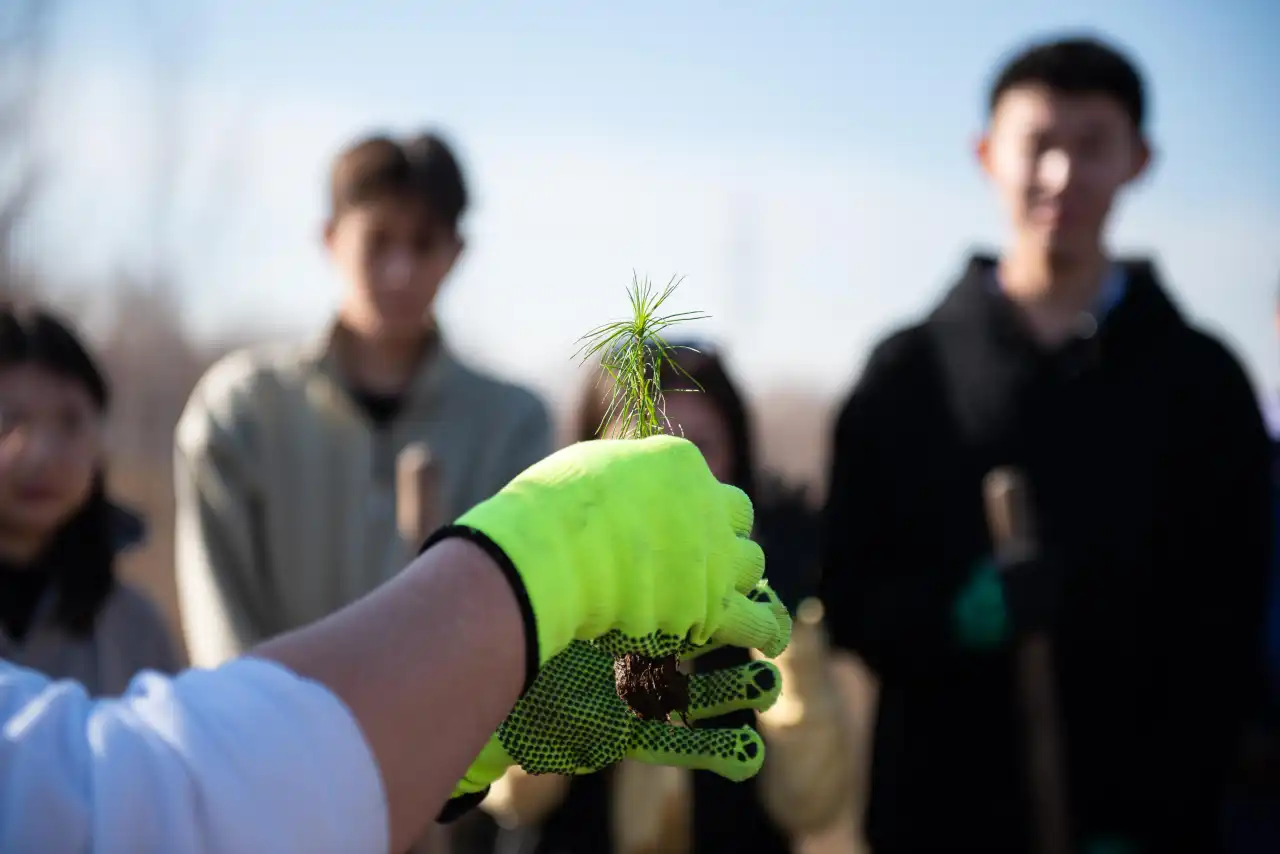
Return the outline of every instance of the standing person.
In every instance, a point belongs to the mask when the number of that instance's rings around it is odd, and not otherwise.
[[[109,401],[108,383],[72,330],[47,311],[0,307],[0,657],[53,677],[79,680],[92,695],[111,695],[123,691],[135,674],[146,669],[174,673],[181,663],[162,615],[143,594],[116,578],[115,565],[117,554],[141,541],[141,520],[108,500],[105,484],[104,420]]]
[[[1217,851],[1220,790],[1255,671],[1272,537],[1269,448],[1251,383],[1227,347],[1186,320],[1149,261],[1119,262],[1105,248],[1109,213],[1124,189],[1143,174],[1149,159],[1146,93],[1138,70],[1118,50],[1094,39],[1068,38],[1029,46],[1001,69],[990,92],[988,125],[977,149],[978,160],[1007,212],[1009,237],[998,257],[975,256],[940,303],[923,321],[895,332],[876,346],[837,419],[822,582],[834,642],[859,654],[880,680],[866,828],[876,854],[957,849],[1023,853],[1032,845],[1023,713],[1016,699],[1014,646],[1027,631],[1052,630],[1076,850],[1160,853]],[[996,567],[983,510],[982,479],[994,467],[1013,464],[1027,472],[1044,560]]]
[[[397,456],[410,443],[426,440],[438,467],[444,514],[464,513],[551,450],[551,426],[544,405],[530,392],[477,371],[454,356],[434,317],[436,296],[464,249],[460,226],[469,198],[456,157],[440,137],[425,135],[405,143],[380,136],[359,141],[342,152],[332,165],[324,246],[345,284],[336,321],[314,345],[237,351],[211,368],[195,389],[176,431],[178,581],[186,638],[195,666],[217,665],[266,638],[318,619],[367,593],[403,566],[409,555],[396,527],[395,489]]]
[[[826,828],[849,800],[852,782],[840,749],[845,732],[833,680],[792,678],[829,665],[820,643],[796,644],[778,660],[793,708],[805,707],[805,714],[788,714],[783,721],[747,710],[718,717],[697,726],[758,727],[768,748],[768,759],[757,781],[736,784],[709,772],[625,762],[598,776],[575,778],[514,773],[500,784],[484,807],[497,814],[515,848],[535,854],[700,854],[727,850],[749,854],[788,854],[799,835]],[[669,428],[699,449],[715,477],[754,497],[760,477],[746,402],[720,356],[708,345],[673,343],[669,360],[664,360],[657,379]],[[772,521],[772,510],[759,503],[753,535],[768,552],[770,583],[800,593],[808,592],[814,567],[800,561],[811,552]],[[615,434],[622,425],[611,420],[602,380],[592,381],[577,412],[577,440],[584,442]],[[700,673],[748,664],[751,659],[745,648],[722,648],[699,657],[693,664]],[[783,519],[784,527],[797,527],[794,520]]]

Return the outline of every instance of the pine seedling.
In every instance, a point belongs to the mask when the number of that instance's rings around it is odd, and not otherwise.
[[[677,324],[708,318],[703,312],[690,311],[662,314],[663,306],[683,280],[675,277],[660,291],[647,280],[634,277],[628,292],[631,309],[630,318],[603,324],[582,337],[578,355],[583,362],[599,357],[603,378],[607,377],[611,385],[610,398],[600,427],[602,431],[610,425],[618,425],[617,438],[645,438],[666,432],[669,427],[665,414],[660,379],[661,369],[665,364],[684,374],[674,356],[677,350],[693,348],[672,346],[663,334]]]
[[[610,382],[609,401],[599,430],[600,434],[617,426],[614,438],[641,439],[667,432],[671,428],[666,417],[660,381],[664,365],[685,373],[673,357],[678,348],[665,341],[664,333],[681,323],[707,318],[702,312],[687,311],[664,314],[662,308],[682,281],[675,277],[660,289],[634,276],[628,292],[632,316],[597,327],[581,339],[579,354],[583,362],[599,357],[602,377]],[[614,672],[618,695],[639,718],[669,721],[674,712],[686,721],[689,702],[688,677],[678,669],[679,660],[675,654],[657,659],[631,653],[615,659]]]

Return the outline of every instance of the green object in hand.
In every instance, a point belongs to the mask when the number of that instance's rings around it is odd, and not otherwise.
[[[673,713],[671,721],[640,718],[619,696],[615,681],[615,652],[631,649],[632,644],[615,632],[594,641],[576,641],[548,662],[455,790],[454,797],[481,791],[513,764],[529,773],[584,774],[596,772],[624,759],[710,771],[737,782],[754,776],[763,764],[765,749],[759,735],[751,727],[698,729],[695,722],[746,709],[765,710],[775,702],[781,690],[781,676],[772,662],[756,661],[688,677],[689,699],[687,713]],[[749,597],[772,611],[788,626],[791,618],[766,582],[759,583]],[[689,661],[724,644],[716,642],[701,646],[685,643],[679,651],[680,660]]]
[[[698,646],[712,641],[779,653],[789,638],[790,624],[782,625],[771,608],[746,597],[765,573],[762,547],[748,539],[755,519],[752,503],[740,489],[717,482],[696,446],[682,438],[661,435],[643,439],[587,441],[565,448],[524,471],[493,497],[461,516],[456,525],[482,533],[506,555],[518,575],[535,618],[539,666],[548,662],[575,640],[594,640],[615,631],[623,651],[658,657],[678,652],[687,640]]]
[[[465,514],[454,527],[480,534],[501,553],[532,615],[528,688],[454,791],[462,809],[514,763],[531,773],[582,774],[600,770],[624,758],[710,770],[737,781],[753,776],[763,763],[764,745],[752,730],[689,729],[688,723],[740,709],[767,709],[780,691],[780,674],[772,665],[758,662],[689,678],[686,708],[675,664],[723,644],[758,649],[770,658],[783,652],[790,638],[791,617],[764,583],[764,551],[750,539],[755,513],[745,492],[717,481],[696,446],[666,434],[657,376],[670,350],[659,333],[693,313],[658,314],[677,282],[659,292],[637,281],[631,293],[632,317],[595,329],[581,352],[584,359],[598,354],[616,389],[606,419],[630,438],[578,443],[531,467],[496,495]]]
[[[964,647],[975,650],[988,650],[998,647],[1006,641],[1010,632],[1010,623],[1003,587],[994,561],[985,561],[978,568],[955,601],[953,612],[953,624],[957,638]]]
[[[736,780],[756,774],[763,760],[763,745],[753,731],[688,730],[667,722],[641,721],[619,696],[614,677],[614,660],[631,653],[657,660],[673,654],[688,659],[725,644],[761,650],[767,658],[781,654],[790,640],[791,618],[763,579],[764,554],[748,537],[755,519],[751,502],[741,490],[717,482],[696,446],[684,439],[665,435],[633,440],[599,440],[572,445],[528,469],[495,496],[462,516],[457,525],[485,535],[509,560],[527,596],[536,626],[538,672],[521,699],[468,771],[454,796],[479,792],[515,763],[531,772],[590,773],[627,757],[711,770]],[[772,665],[751,663],[721,675],[707,674],[691,678],[690,718],[714,717],[735,709],[768,708],[780,688],[780,677]]]

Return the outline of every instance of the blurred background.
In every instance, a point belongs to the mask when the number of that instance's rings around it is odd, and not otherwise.
[[[148,516],[151,540],[127,565],[176,620],[172,576],[172,429],[194,382],[217,356],[246,343],[314,334],[333,313],[340,284],[324,262],[320,243],[328,162],[345,143],[371,131],[443,130],[458,149],[477,201],[465,225],[469,248],[443,299],[442,321],[456,349],[541,393],[564,421],[583,376],[572,358],[582,333],[625,312],[630,277],[685,277],[676,308],[708,312],[698,332],[720,342],[752,398],[764,463],[819,496],[831,406],[856,374],[869,343],[933,303],[972,247],[1000,240],[999,214],[972,159],[971,144],[983,121],[988,76],[1005,53],[1031,37],[1066,28],[1093,28],[1134,51],[1152,83],[1157,166],[1125,204],[1113,239],[1116,248],[1156,256],[1188,308],[1236,345],[1262,394],[1279,381],[1273,309],[1280,272],[1279,5],[1263,0],[1210,4],[1191,0],[898,2],[652,1],[641,6],[574,0],[460,2],[251,0],[5,0],[0,5],[0,256],[13,287],[52,303],[86,328],[115,380],[113,479],[118,492]]]
[[[1068,27],[1095,29],[1135,51],[1152,82],[1158,165],[1123,207],[1115,234],[1116,247],[1156,255],[1188,306],[1243,353],[1261,390],[1278,381],[1272,306],[1280,268],[1280,56],[1273,50],[1280,8],[1263,0],[1216,6],[1185,0],[1062,3],[994,0],[975,2],[655,2],[636,7],[563,0],[534,4],[502,0],[474,4],[391,0],[320,4],[291,0],[5,0],[0,15],[0,251],[23,287],[68,312],[88,329],[117,382],[115,480],[151,519],[151,546],[132,559],[148,585],[170,603],[169,472],[172,427],[194,381],[216,356],[245,342],[312,335],[333,313],[339,285],[320,251],[326,169],[340,147],[365,132],[443,128],[458,149],[477,201],[467,222],[468,252],[442,299],[443,322],[458,350],[538,390],[564,415],[582,378],[573,357],[578,336],[623,312],[632,272],[661,281],[684,275],[677,305],[712,315],[697,331],[721,342],[754,400],[765,463],[818,489],[830,406],[856,373],[869,342],[935,300],[970,247],[999,240],[999,214],[970,155],[992,67],[1027,37]]]

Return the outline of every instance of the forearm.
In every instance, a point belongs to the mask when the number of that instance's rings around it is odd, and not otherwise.
[[[300,675],[320,682],[342,700],[359,724],[379,768],[387,796],[393,851],[406,849],[434,819],[457,783],[519,696],[525,675],[524,631],[521,613],[507,580],[478,547],[453,538],[433,547],[390,583],[325,620],[262,645],[252,654],[279,662]]]
[[[80,685],[57,683],[0,661],[0,725],[21,721],[20,734],[0,742],[0,849],[55,851],[92,848],[107,854],[199,850],[211,852],[290,850],[380,853],[406,850],[431,822],[482,745],[514,703],[524,679],[523,618],[505,578],[479,550],[460,541],[447,541],[429,551],[386,587],[319,623],[263,645],[255,654],[213,670],[193,670],[171,680],[150,673],[136,680],[122,699],[93,702]]]

